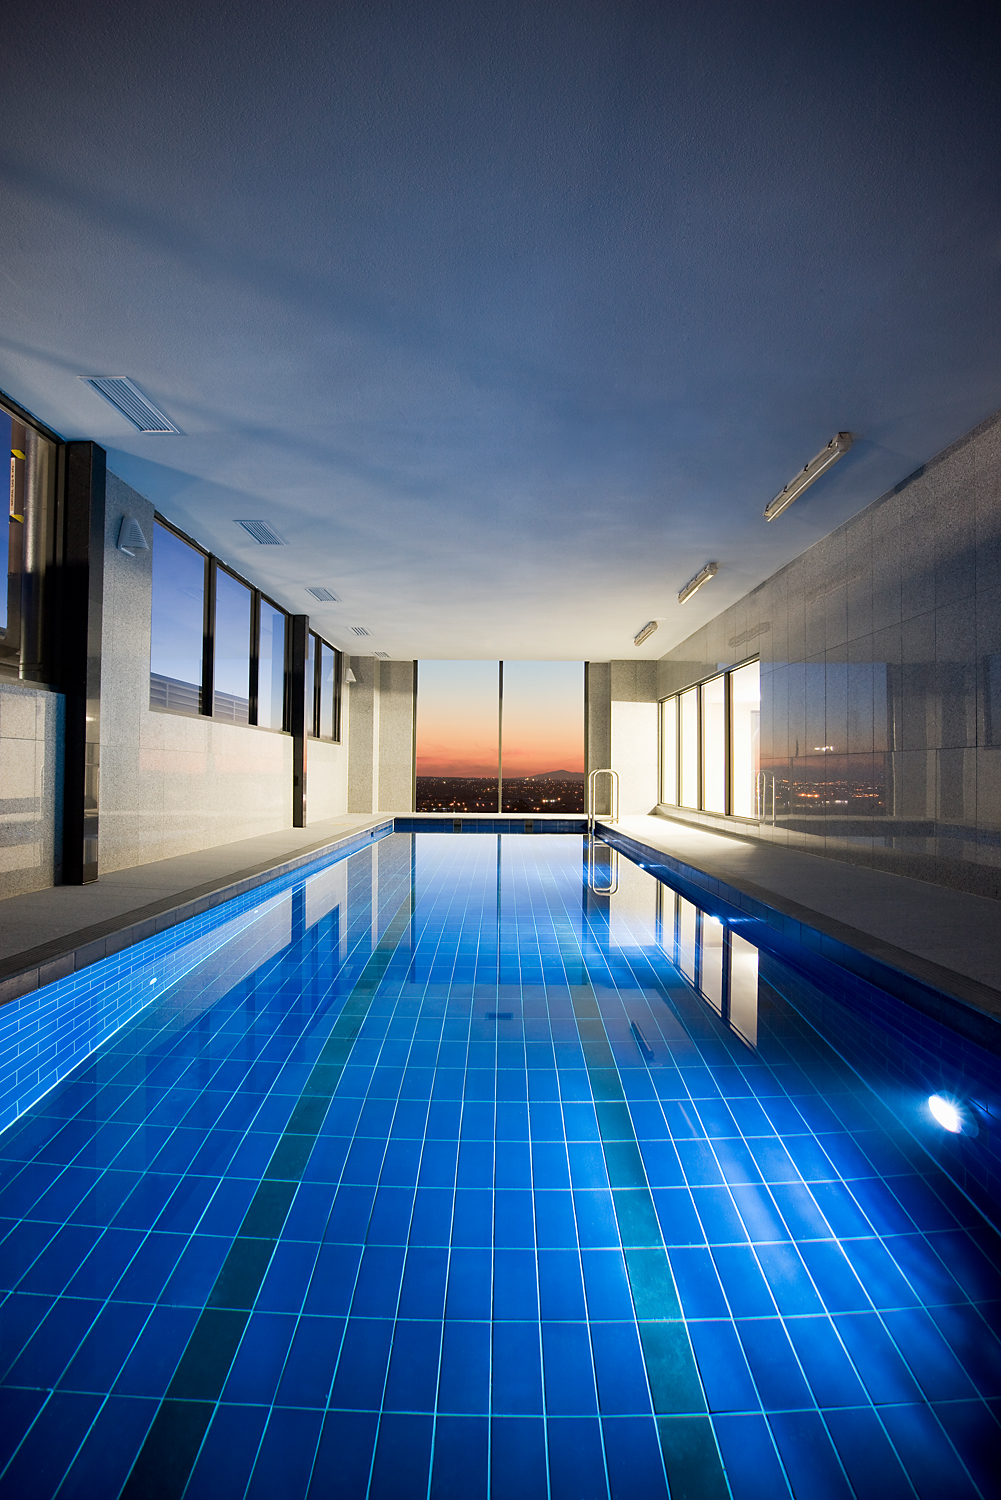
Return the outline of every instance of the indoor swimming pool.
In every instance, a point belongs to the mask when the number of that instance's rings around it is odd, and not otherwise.
[[[998,1054],[859,982],[826,984],[770,951],[756,924],[721,902],[697,902],[614,850],[576,834],[388,833],[346,857],[330,857],[3,1009],[7,1111],[24,1110],[0,1137],[2,1380],[0,1397],[0,1500],[113,1497],[501,1500],[724,1500],[991,1497],[1001,1494],[1001,1242],[988,1220],[997,1202]]]

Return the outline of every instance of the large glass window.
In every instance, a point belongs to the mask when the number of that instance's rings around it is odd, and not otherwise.
[[[260,727],[281,731],[284,724],[285,646],[286,615],[262,599],[260,606],[257,705],[257,722]]]
[[[699,771],[698,738],[699,719],[698,708],[698,690],[694,688],[680,695],[679,703],[680,721],[680,804],[685,807],[695,809],[699,803],[698,791]]]
[[[663,701],[660,706],[660,801],[717,814],[751,818],[760,817],[760,669],[757,661],[722,673]]]
[[[287,616],[261,597],[260,593],[156,517],[153,524],[150,707],[190,715],[206,714],[233,723],[283,730],[285,717],[286,636]],[[206,692],[205,663],[210,663],[211,699]]]
[[[0,505],[0,559],[4,560],[8,580],[12,571],[9,564],[10,534],[13,526],[17,524],[10,519],[16,510],[16,492],[18,476],[18,462],[13,451],[12,430],[12,420],[6,412],[0,410],[0,453],[10,452],[10,506]],[[9,617],[8,606],[9,587],[6,582],[0,588],[0,635],[5,635]]]
[[[583,812],[585,805],[583,698],[583,662],[560,661],[504,661],[503,669],[502,728],[501,744],[502,812]]]
[[[734,815],[751,818],[762,815],[758,793],[760,725],[760,671],[758,662],[753,662],[730,673],[732,761],[732,811]]]
[[[307,642],[307,653],[305,665],[305,680],[304,693],[306,728],[307,733],[315,736],[317,731],[316,689],[317,679],[316,673],[319,644],[317,637],[310,631]]]
[[[202,701],[205,573],[207,558],[157,520],[154,524],[152,559],[153,568],[150,702],[152,707],[189,713],[200,713]]]
[[[499,703],[499,665],[497,661],[430,661],[420,661],[418,672],[416,765],[416,806],[418,811],[497,811],[498,797]]]
[[[722,675],[703,684],[701,690],[702,719],[701,723],[703,810],[721,814],[726,812],[726,749],[725,680]]]
[[[585,806],[583,680],[583,662],[521,661],[423,661],[418,669],[416,808],[423,811],[581,812]]]
[[[55,479],[57,460],[57,446],[36,429],[0,407],[0,453],[9,455],[9,502],[0,502],[0,674],[31,682],[51,680],[52,663],[44,659],[47,634],[42,616],[46,602],[45,579],[55,560],[56,508]]]
[[[251,641],[252,592],[248,586],[222,569],[218,569],[216,575],[214,645],[214,717],[245,724],[249,722]]]
[[[660,742],[661,764],[660,801],[674,806],[678,801],[678,697],[672,697],[661,702]]]
[[[317,677],[318,719],[318,732],[320,737],[332,740],[340,739],[341,653],[324,641],[318,638],[317,643],[318,658]]]

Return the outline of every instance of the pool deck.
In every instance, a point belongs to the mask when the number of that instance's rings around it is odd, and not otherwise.
[[[697,870],[725,896],[734,892],[818,933],[960,999],[966,1005],[1001,1020],[1001,904],[987,898],[734,835],[712,832],[660,816],[624,816],[614,830],[647,849],[667,856],[679,871]],[[393,813],[343,815],[300,829],[286,829],[104,875],[92,885],[56,887],[0,900],[0,1003],[35,989],[339,847],[352,847],[391,825]],[[536,826],[553,815],[533,815]]]

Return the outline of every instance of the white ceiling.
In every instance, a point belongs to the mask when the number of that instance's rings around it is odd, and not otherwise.
[[[996,7],[590,3],[184,5],[41,3],[6,33],[1,58],[0,387],[66,437],[90,437],[107,446],[110,466],[186,530],[347,648],[358,624],[392,657],[654,658],[1001,405],[1001,190]],[[140,436],[77,377],[127,374],[184,429],[182,437]],[[853,451],[775,524],[763,523],[762,506],[840,428],[858,435]],[[258,548],[233,521],[264,517],[289,545]],[[682,609],[676,592],[710,558],[720,574]],[[635,653],[631,636],[653,616],[661,629]],[[316,606],[305,586],[329,586],[343,602]]]

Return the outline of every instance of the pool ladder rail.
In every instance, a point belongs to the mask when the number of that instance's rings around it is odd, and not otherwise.
[[[611,779],[611,812],[606,821],[617,824],[619,817],[619,777],[617,772],[610,768],[599,768],[591,771],[588,778],[588,791],[587,808],[588,830],[589,835],[593,834],[596,817],[595,809],[597,778],[608,775]]]
[[[595,853],[596,838],[595,831],[596,813],[595,808],[598,777],[610,776],[610,816],[606,821],[616,823],[619,817],[619,774],[610,768],[599,768],[590,772],[588,779],[587,823],[588,833],[588,866],[587,881],[589,890],[596,895],[611,895],[616,893],[618,888],[618,851],[606,845],[609,850],[609,863],[607,880],[598,885],[596,873],[597,865]]]

